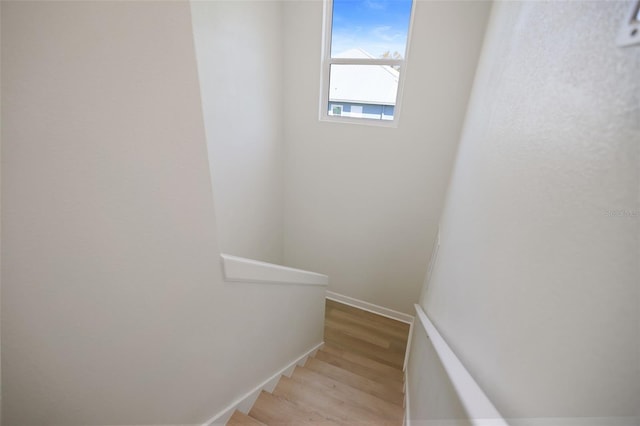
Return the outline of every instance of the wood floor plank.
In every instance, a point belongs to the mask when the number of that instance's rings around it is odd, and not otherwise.
[[[355,324],[351,324],[342,320],[333,320],[330,316],[325,319],[325,327],[336,331],[358,340],[366,342],[380,347],[384,349],[389,349],[391,345],[391,338],[385,336],[381,333]]]
[[[353,387],[307,368],[298,366],[295,369],[291,379],[301,382],[322,391],[329,392],[334,397],[338,398],[348,404],[367,410],[383,419],[387,419],[401,424],[404,415],[404,411],[402,407],[384,400],[376,396]]]
[[[259,421],[236,410],[232,416],[226,424],[228,426],[265,426],[265,424]]]
[[[278,425],[329,426],[336,426],[336,423],[322,415],[305,409],[286,399],[270,393],[262,391],[249,413],[250,416],[267,425],[272,426]]]
[[[283,376],[280,380],[273,392],[274,395],[279,396],[295,403],[300,406],[308,407],[316,412],[322,413],[325,417],[350,424],[398,426],[398,422],[391,420],[382,418],[372,412],[368,409],[364,409],[333,396],[330,391],[325,391]]]
[[[352,372],[327,363],[315,358],[309,358],[305,364],[305,368],[315,371],[328,377],[370,394],[397,405],[403,406],[404,401],[404,397],[403,393],[390,389],[386,385],[356,374]]]
[[[325,327],[324,338],[327,343],[356,354],[399,369],[403,368],[408,337],[409,325],[405,323],[333,301],[327,299],[325,307]]]
[[[325,351],[318,351],[315,357],[320,360],[343,369],[350,371],[355,374],[362,376],[385,385],[394,391],[402,392],[404,387],[404,383],[396,378],[393,378],[384,373],[378,371],[347,360],[341,357],[333,355]]]
[[[373,313],[328,299],[326,301],[326,310],[331,309],[335,309],[343,311],[359,317],[365,318],[385,326],[406,330],[408,334],[409,324]]]
[[[385,349],[370,343],[357,339],[345,334],[340,331],[327,326],[324,332],[325,342],[339,347],[346,348],[351,351],[385,364],[402,369],[404,361],[404,351],[390,350],[390,348]]]
[[[374,370],[392,379],[402,382],[404,381],[404,374],[400,368],[381,363],[368,357],[360,355],[340,347],[327,343],[320,349],[323,351],[332,355],[343,358],[346,360]]]
[[[394,338],[406,342],[408,339],[408,328],[403,327],[401,328],[384,326],[380,326],[380,324],[368,318],[357,316],[341,310],[335,309],[326,310],[326,317],[333,320],[345,322],[347,324],[359,325],[368,329],[387,336],[390,338]]]

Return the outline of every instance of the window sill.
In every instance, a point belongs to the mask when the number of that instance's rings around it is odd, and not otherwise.
[[[320,116],[319,121],[322,122],[337,123],[341,124],[360,125],[378,127],[397,128],[399,119],[389,120],[379,120],[363,118],[330,116],[326,116]]]

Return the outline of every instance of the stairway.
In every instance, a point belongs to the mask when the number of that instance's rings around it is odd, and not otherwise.
[[[409,329],[409,325],[332,301],[327,300],[325,315],[325,345],[301,367],[297,365],[291,377],[283,376],[271,393],[262,391],[247,416],[237,410],[226,425],[380,425],[399,426],[403,424],[404,410],[404,376],[402,371]]]

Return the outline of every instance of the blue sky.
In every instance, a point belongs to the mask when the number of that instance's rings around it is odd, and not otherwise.
[[[333,0],[332,56],[353,48],[358,47],[377,57],[388,51],[399,51],[404,57],[412,0]]]

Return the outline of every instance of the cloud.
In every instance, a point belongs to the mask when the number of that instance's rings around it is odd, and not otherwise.
[[[387,41],[391,42],[397,40],[403,35],[397,31],[393,31],[391,26],[386,25],[384,26],[379,26],[372,28],[370,32],[372,36],[380,40]]]
[[[379,10],[384,10],[386,7],[386,2],[382,1],[368,0],[363,0],[363,4],[370,9]]]

